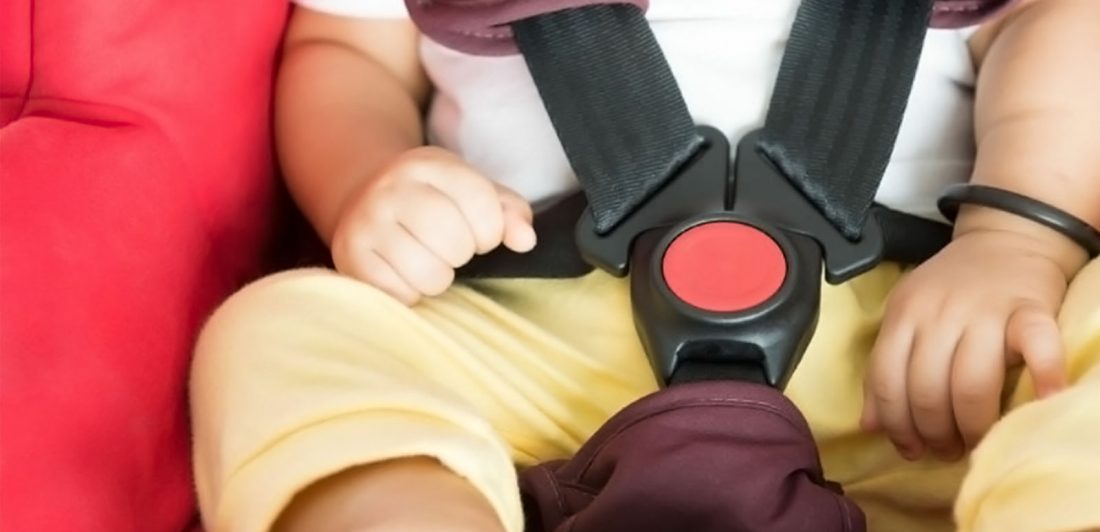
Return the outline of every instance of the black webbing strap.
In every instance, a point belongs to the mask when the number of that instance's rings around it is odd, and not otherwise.
[[[619,4],[564,10],[520,21],[512,25],[517,45],[523,55],[566,154],[591,206],[597,233],[607,233],[666,182],[702,144],[676,82],[642,11],[633,5]]]
[[[931,257],[943,248],[951,240],[952,226],[887,208],[876,204],[870,211],[881,229],[884,244],[883,259],[907,264],[919,264]]]
[[[932,0],[802,0],[781,64],[759,148],[848,239],[858,239],[892,150],[907,102],[931,11]],[[589,202],[599,233],[610,230],[672,176],[700,145],[684,100],[642,11],[632,5],[610,4],[562,10],[513,23],[514,34],[568,158]],[[574,246],[557,247],[572,240],[572,227],[558,228],[567,238],[548,238],[535,219],[541,242],[530,255],[517,255],[506,250],[479,257],[460,273],[475,277],[527,276],[538,277],[567,277],[587,271]],[[931,255],[945,242],[946,226],[877,207],[876,219],[885,224],[886,259],[918,262]],[[565,205],[573,213],[578,207],[575,201]]]
[[[891,155],[911,89],[932,10],[932,0],[802,0],[784,54],[759,145],[760,149],[815,205],[848,239],[858,239]]]

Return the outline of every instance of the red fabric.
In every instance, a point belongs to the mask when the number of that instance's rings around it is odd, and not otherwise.
[[[59,2],[3,0],[0,9],[0,327],[0,531],[175,531],[187,529],[194,517],[185,398],[186,371],[196,329],[215,304],[257,271],[263,236],[270,223],[274,183],[269,125],[270,87],[287,4],[278,0],[67,0]]]

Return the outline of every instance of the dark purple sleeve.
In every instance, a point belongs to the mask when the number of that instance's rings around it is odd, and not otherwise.
[[[930,23],[930,27],[947,29],[968,27],[980,23],[1017,0],[937,0],[934,5],[932,18]]]
[[[509,25],[512,22],[540,14],[571,8],[599,4],[633,4],[644,10],[648,8],[649,0],[405,0],[411,17],[423,33],[442,45],[467,53],[478,55],[506,55],[517,53]]]
[[[481,55],[507,55],[517,53],[509,25],[517,20],[544,13],[580,6],[614,3],[635,5],[644,10],[648,8],[649,0],[406,0],[408,11],[423,33],[443,45],[467,53]],[[937,28],[959,28],[977,24],[1015,0],[937,0],[930,26]]]

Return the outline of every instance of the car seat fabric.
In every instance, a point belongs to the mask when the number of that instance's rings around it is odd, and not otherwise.
[[[183,530],[194,517],[185,385],[193,339],[199,324],[218,302],[259,271],[265,232],[270,227],[276,179],[269,130],[270,89],[287,4],[262,0],[173,2],[154,0],[71,0],[64,2],[11,0],[0,3],[0,324],[0,529],[46,532]]]

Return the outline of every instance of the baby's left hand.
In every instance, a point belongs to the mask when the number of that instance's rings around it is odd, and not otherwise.
[[[914,461],[928,451],[941,459],[956,460],[973,447],[1001,415],[1001,397],[1007,368],[1024,362],[1034,379],[1038,396],[1043,397],[1064,387],[1067,379],[1061,338],[1055,317],[1067,289],[1066,273],[1030,237],[1006,231],[976,231],[959,236],[932,259],[915,269],[891,294],[865,381],[865,402],[861,423],[866,430],[884,430],[903,456]]]

